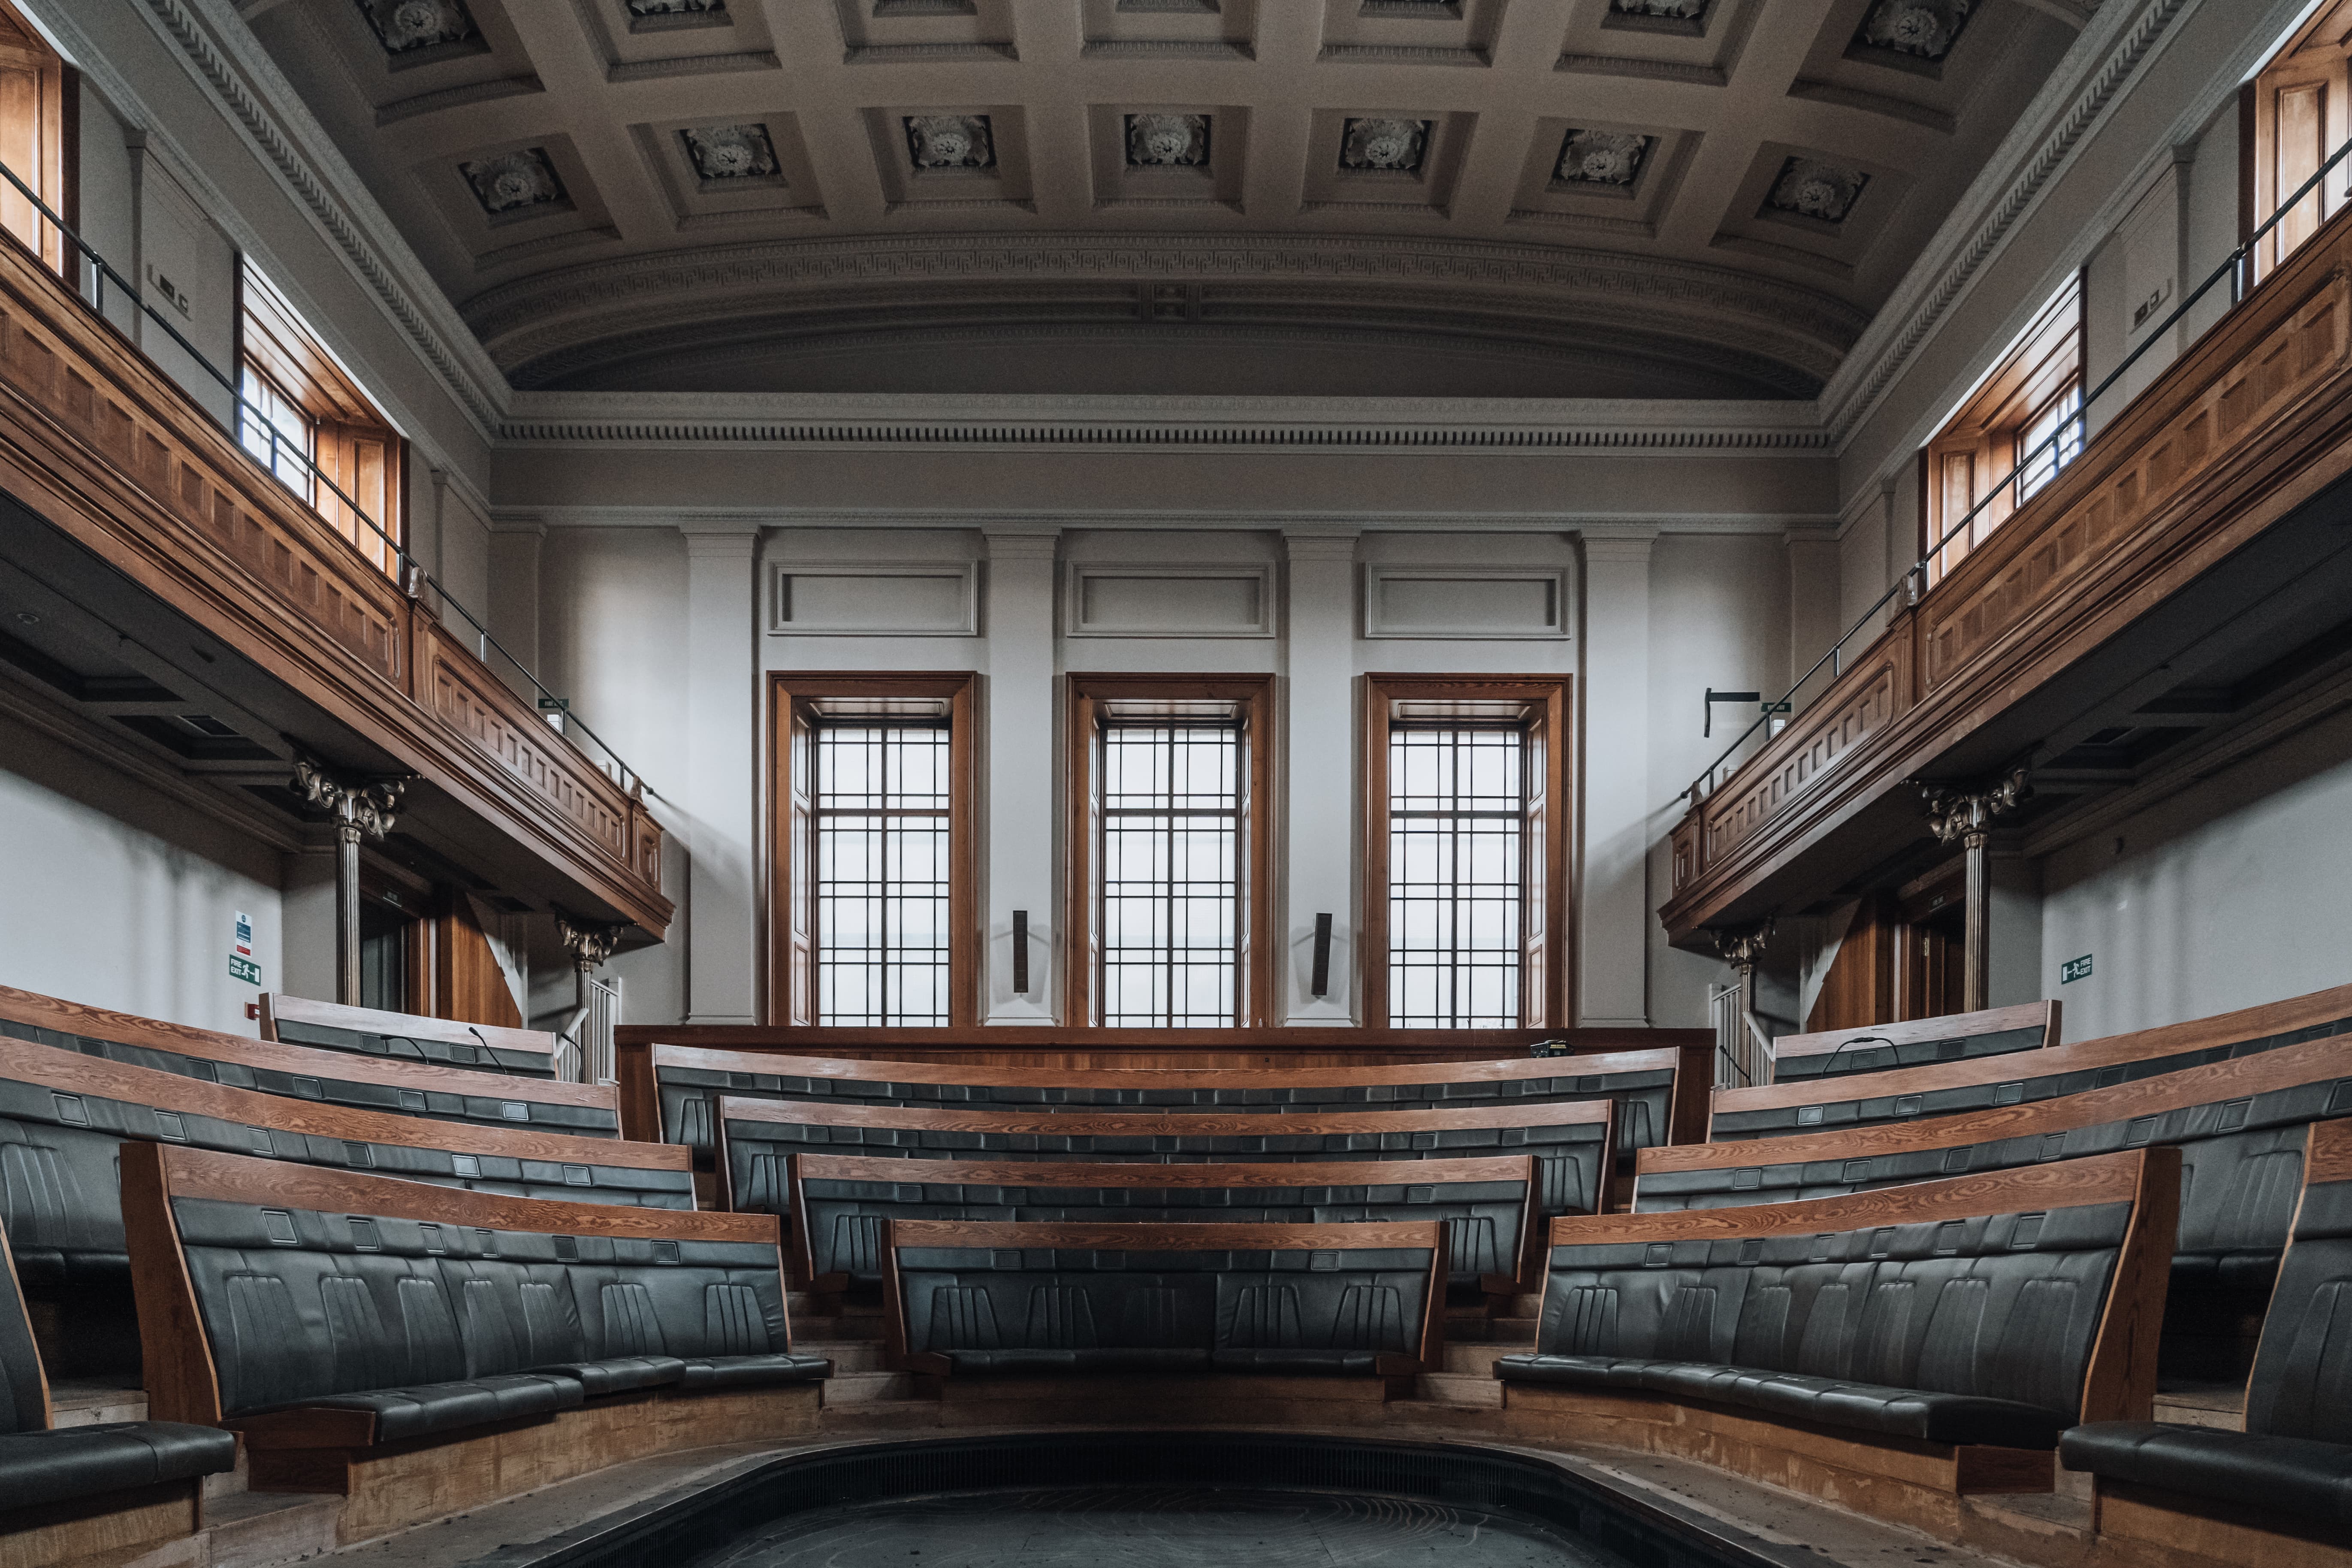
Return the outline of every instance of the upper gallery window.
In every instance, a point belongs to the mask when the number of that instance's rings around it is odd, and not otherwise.
[[[76,96],[72,71],[35,29],[0,0],[0,163],[67,224],[77,224],[74,160],[69,152],[74,141]],[[52,269],[66,271],[68,261],[62,235],[12,183],[0,179],[0,227],[33,250]]]
[[[789,1025],[919,1027],[976,1023],[980,964],[970,811],[972,795],[971,698],[974,678],[968,673],[895,675],[808,672],[772,676],[775,816],[768,1013],[773,1022]]]
[[[2245,229],[2263,221],[2306,184],[2352,132],[2352,0],[2337,0],[2324,5],[2284,41],[2254,79],[2246,85],[2241,124],[2252,142],[2241,167],[2251,184],[2242,194]],[[2254,277],[2266,275],[2306,241],[2349,200],[2342,165],[2299,201],[2253,250]]]
[[[1933,550],[1929,581],[1940,580],[2017,509],[2051,483],[2083,451],[2083,304],[2079,274],[2059,290],[1923,452],[1925,552]]]
[[[1266,795],[1271,682],[1266,677],[1073,676],[1071,689],[1073,787],[1070,1013],[1071,1021],[1111,1027],[1192,1028],[1263,1025],[1271,990],[1267,971],[1270,865],[1261,812]]]
[[[1368,773],[1364,939],[1366,1024],[1398,1028],[1543,1028],[1567,1022],[1571,1011],[1561,938],[1567,928],[1566,801],[1569,680],[1564,677],[1367,676]]]
[[[247,260],[240,277],[237,438],[250,454],[382,571],[395,574],[399,559],[394,546],[404,538],[401,478],[404,443],[374,405],[323,348],[279,291]]]

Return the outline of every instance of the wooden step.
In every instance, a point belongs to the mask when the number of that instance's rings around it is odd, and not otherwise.
[[[824,1384],[824,1406],[828,1409],[887,1401],[906,1401],[913,1396],[913,1383],[906,1374],[877,1371],[837,1373]]]
[[[1489,1375],[1448,1372],[1422,1375],[1414,1380],[1414,1399],[1439,1405],[1501,1409],[1503,1404],[1502,1384]]]
[[[835,1375],[883,1370],[884,1345],[879,1340],[857,1339],[821,1340],[811,1337],[796,1337],[793,1345],[795,1352],[824,1356],[832,1362]]]
[[[1507,1354],[1527,1353],[1532,1350],[1532,1343],[1462,1343],[1449,1342],[1444,1348],[1444,1359],[1440,1371],[1450,1373],[1465,1373],[1491,1378],[1493,1364],[1497,1357]]]
[[[146,1420],[148,1405],[143,1390],[117,1382],[58,1380],[50,1384],[55,1427],[67,1427]]]
[[[338,1543],[338,1524],[344,1500],[332,1494],[237,1492],[221,1498],[206,1497],[203,1506],[203,1555],[197,1559],[212,1568],[256,1568],[310,1557],[333,1549]]]

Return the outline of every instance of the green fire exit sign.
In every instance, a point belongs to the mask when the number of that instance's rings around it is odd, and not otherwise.
[[[2060,974],[2061,984],[2066,984],[2088,977],[2093,973],[2093,955],[2086,954],[2062,963]]]

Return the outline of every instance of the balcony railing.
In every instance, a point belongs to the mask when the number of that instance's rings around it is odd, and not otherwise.
[[[2123,384],[2129,372],[2211,292],[2226,284],[2232,310],[2248,298],[2254,259],[2263,241],[2352,153],[2352,141],[2345,142],[2153,328],[2148,328],[2115,367],[2085,394],[2074,416],[2056,424],[1962,515],[1775,701],[1764,702],[1758,717],[1690,784],[1684,795],[1695,809],[1748,759],[1733,762],[1760,738],[1769,740],[1786,721],[1835,683],[1854,654],[1882,636],[1891,605],[1916,605],[1937,590],[1949,572],[1939,567],[1947,549],[1970,532],[1979,517],[1998,500],[2019,494],[2019,480],[2033,473],[2038,496],[2060,469],[2081,460],[2098,437],[2086,434],[2089,416],[2101,398]],[[2037,465],[2047,464],[2052,472],[2037,474]]]
[[[357,733],[419,774],[430,796],[459,807],[439,823],[501,865],[518,849],[554,875],[517,871],[587,919],[624,918],[659,937],[674,911],[661,892],[662,831],[648,811],[643,777],[580,718],[306,453],[283,446],[267,461],[247,447],[234,411],[247,410],[235,378],[209,360],[9,169],[0,174],[60,237],[72,283],[15,232],[0,242],[0,482],[23,504],[310,703],[324,733]],[[105,311],[124,300],[229,396],[210,406],[142,350]],[[360,520],[383,552],[375,559],[278,477],[306,469],[321,498]]]
[[[1880,803],[1978,734],[1974,768],[2033,729],[1993,731],[2014,703],[2098,659],[2128,658],[2115,640],[2158,605],[2175,602],[2189,618],[2224,612],[2236,578],[2206,580],[2213,566],[2244,552],[2242,578],[2282,591],[2310,568],[2303,521],[2273,552],[2264,535],[2301,516],[2302,500],[2352,475],[2352,453],[2340,430],[2352,399],[2352,225],[2336,216],[2255,279],[2248,262],[2289,214],[2352,156],[2347,142],[2177,305],[2084,400],[2105,397],[2190,310],[2226,286],[2230,306],[2139,393],[2121,405],[2071,461],[1936,579],[1929,574],[1935,554],[1978,522],[1977,510],[1960,518],[1849,631],[1687,788],[1686,809],[1670,835],[1673,892],[1660,911],[1672,941],[1696,943],[1706,928],[1757,920],[1790,897],[1811,898],[1861,873],[1870,842],[1895,846],[1900,827]],[[2061,428],[2021,456],[2021,470],[2049,457]],[[1860,837],[1831,842],[1844,823]]]

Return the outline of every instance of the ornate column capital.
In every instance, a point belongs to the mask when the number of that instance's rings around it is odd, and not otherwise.
[[[1979,847],[1989,837],[1994,819],[2015,809],[2032,795],[2027,769],[2020,765],[1989,784],[1974,789],[1937,784],[1920,784],[1930,831],[1941,845],[1958,843],[1969,848]]]
[[[1760,960],[1773,932],[1776,918],[1768,916],[1760,921],[1746,926],[1716,929],[1710,932],[1719,956],[1726,962],[1745,970],[1752,969]]]
[[[583,973],[592,972],[609,960],[626,927],[572,920],[560,910],[553,915],[559,939],[572,956],[576,969]]]
[[[339,777],[307,757],[297,757],[293,784],[307,803],[331,813],[340,837],[349,843],[384,838],[395,823],[397,808],[409,780],[403,778],[356,781]]]

